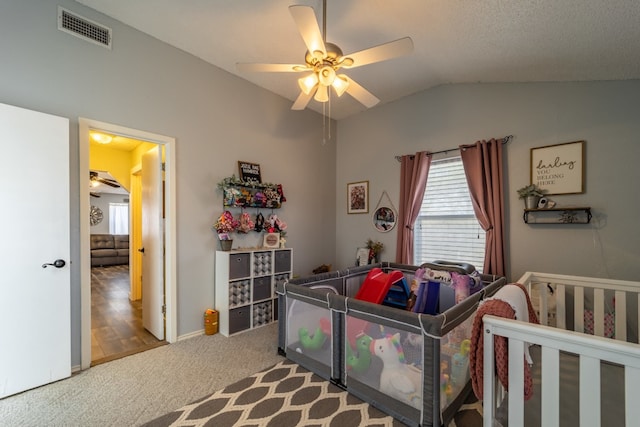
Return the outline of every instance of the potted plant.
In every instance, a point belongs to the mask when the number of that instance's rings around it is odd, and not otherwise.
[[[218,237],[220,241],[221,248],[223,251],[227,251],[231,250],[233,240],[230,234],[231,233],[237,230],[240,225],[239,221],[235,219],[229,211],[225,211],[216,221],[213,226],[213,228],[217,233]]]
[[[380,254],[384,248],[384,244],[378,241],[374,241],[371,239],[366,240],[366,246],[369,250],[369,263],[378,263]]]
[[[531,184],[517,190],[520,199],[524,199],[526,209],[535,209],[538,207],[538,203],[541,197],[543,197],[547,190],[540,189],[536,184]]]

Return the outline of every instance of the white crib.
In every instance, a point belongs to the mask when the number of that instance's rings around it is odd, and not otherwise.
[[[539,307],[541,324],[555,323],[555,327],[537,325],[491,316],[484,316],[484,396],[483,409],[484,427],[493,427],[501,423],[495,414],[505,394],[495,378],[494,349],[494,335],[508,338],[509,381],[507,401],[509,426],[526,426],[528,422],[525,409],[529,402],[524,402],[524,353],[526,342],[540,347],[540,360],[538,384],[539,404],[536,408],[536,422],[543,426],[556,426],[560,424],[561,389],[566,388],[567,377],[560,381],[560,360],[568,355],[576,360],[576,398],[579,402],[577,413],[572,416],[571,425],[601,426],[601,405],[620,418],[619,425],[640,426],[640,346],[637,342],[640,317],[637,312],[640,305],[640,282],[590,278],[542,273],[527,273],[518,281],[528,289],[534,306]],[[620,386],[621,401],[619,409],[600,403],[608,392],[602,393],[601,368],[623,370],[624,386]],[[593,336],[585,333],[585,308],[591,312]],[[605,338],[605,329],[611,331],[611,325],[604,326],[608,322],[614,322],[615,339]],[[555,298],[555,308],[550,304]],[[607,420],[606,425],[615,425]]]

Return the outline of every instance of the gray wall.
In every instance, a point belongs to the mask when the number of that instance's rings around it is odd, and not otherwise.
[[[305,275],[322,262],[333,262],[335,239],[331,230],[335,230],[335,140],[322,144],[322,116],[310,111],[295,112],[290,110],[292,102],[272,94],[196,58],[70,0],[5,0],[0,3],[0,51],[3,57],[0,72],[0,102],[66,117],[71,120],[70,139],[72,240],[72,364],[80,364],[80,310],[79,237],[78,116],[176,138],[177,204],[178,336],[203,329],[202,312],[214,304],[214,257],[218,242],[210,227],[222,210],[222,195],[215,185],[223,178],[237,172],[237,160],[261,164],[263,180],[283,184],[287,202],[278,213],[289,225],[287,246],[294,248],[294,273]],[[113,50],[107,50],[57,30],[57,4],[113,29]]]
[[[344,268],[351,262],[357,246],[370,237],[378,238],[386,244],[383,260],[394,260],[396,231],[382,235],[373,229],[370,215],[346,215],[346,186],[349,181],[370,180],[370,202],[374,208],[382,191],[386,189],[397,208],[399,197],[399,164],[393,156],[424,150],[438,151],[481,140],[513,134],[515,139],[505,146],[506,182],[507,257],[511,280],[517,280],[526,270],[636,280],[640,278],[640,227],[638,223],[640,168],[640,125],[638,103],[640,96],[640,81],[616,82],[511,84],[478,84],[441,86],[371,110],[339,122],[340,137],[337,160],[337,256]],[[560,205],[584,205],[593,207],[594,217],[590,225],[528,225],[523,223],[523,201],[519,200],[515,190],[529,183],[530,148],[579,140],[586,140],[586,190],[584,194],[551,197]]]
[[[511,279],[531,270],[638,280],[640,269],[640,228],[635,220],[640,209],[637,186],[640,176],[636,161],[640,156],[640,123],[637,119],[640,81],[622,82],[460,85],[440,86],[340,121],[332,141],[322,145],[322,116],[310,111],[291,112],[290,102],[70,0],[6,0],[0,3],[0,102],[70,118],[71,124],[70,148],[72,201],[72,364],[80,363],[79,195],[77,118],[82,117],[176,137],[177,184],[178,334],[183,335],[202,329],[202,311],[214,304],[214,254],[218,244],[210,227],[222,210],[222,196],[215,183],[237,171],[237,160],[260,163],[264,181],[283,183],[287,201],[278,213],[289,225],[287,246],[294,248],[294,274],[306,275],[323,262],[340,269],[354,263],[356,249],[370,237],[385,242],[384,260],[394,260],[396,230],[382,235],[372,226],[371,213],[385,189],[398,208],[399,164],[393,156],[427,149],[435,151],[513,133],[515,139],[506,146],[507,251]],[[559,204],[592,205],[596,217],[590,226],[530,226],[522,223],[522,204],[514,190],[529,182],[529,148],[578,140],[586,140],[586,192],[582,195],[554,197]],[[57,4],[113,28],[113,50],[107,50],[56,30]],[[364,180],[370,181],[370,214],[346,214],[346,184]],[[255,243],[251,238],[238,242],[244,246]]]
[[[102,210],[103,214],[103,220],[98,224],[90,226],[90,234],[109,234],[109,203],[129,203],[129,195],[112,194],[108,193],[102,193],[100,198],[93,197],[90,199],[91,205],[96,206]]]

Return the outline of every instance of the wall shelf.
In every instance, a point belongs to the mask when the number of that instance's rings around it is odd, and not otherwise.
[[[524,209],[523,219],[525,223],[530,224],[586,224],[590,223],[592,216],[590,207],[553,207],[555,208],[535,209]]]

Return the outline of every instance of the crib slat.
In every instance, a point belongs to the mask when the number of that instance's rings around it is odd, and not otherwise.
[[[541,425],[547,427],[559,427],[559,404],[560,400],[559,387],[559,350],[546,346],[541,348],[542,359],[541,378]]]
[[[540,299],[539,303],[540,311],[540,324],[548,325],[548,292],[547,283],[538,283],[537,285],[539,290],[538,294]]]
[[[580,332],[584,333],[584,288],[576,286],[574,289],[574,331]]]
[[[489,327],[485,326],[483,333],[483,341],[484,347],[483,352],[483,356],[485,363],[483,363],[483,394],[484,398],[483,405],[483,427],[493,427],[496,409],[496,402],[502,401],[496,399],[497,395],[496,386],[495,363],[486,363],[487,360],[495,360],[494,349],[494,338]]]
[[[565,285],[558,284],[556,287],[556,327],[561,329],[566,330],[566,302],[565,304],[566,294]]]
[[[637,401],[637,397],[640,392],[640,369],[628,367],[625,367],[625,425],[630,426],[635,425],[640,419],[640,406]]]
[[[508,339],[508,366],[509,377],[508,396],[508,409],[509,407],[508,422],[510,426],[524,426],[524,342],[513,338]]]
[[[626,302],[626,293],[623,291],[615,291],[615,302],[614,306],[615,314],[615,338],[618,340],[625,341],[627,340],[626,327],[627,323]]]
[[[594,308],[593,312],[594,318],[594,327],[593,329],[595,337],[596,336],[604,337],[604,289],[594,289]]]
[[[583,355],[580,355],[580,360],[579,391],[580,401],[579,405],[580,415],[579,421],[581,427],[600,426],[601,417],[600,402],[600,361],[599,359]]]

